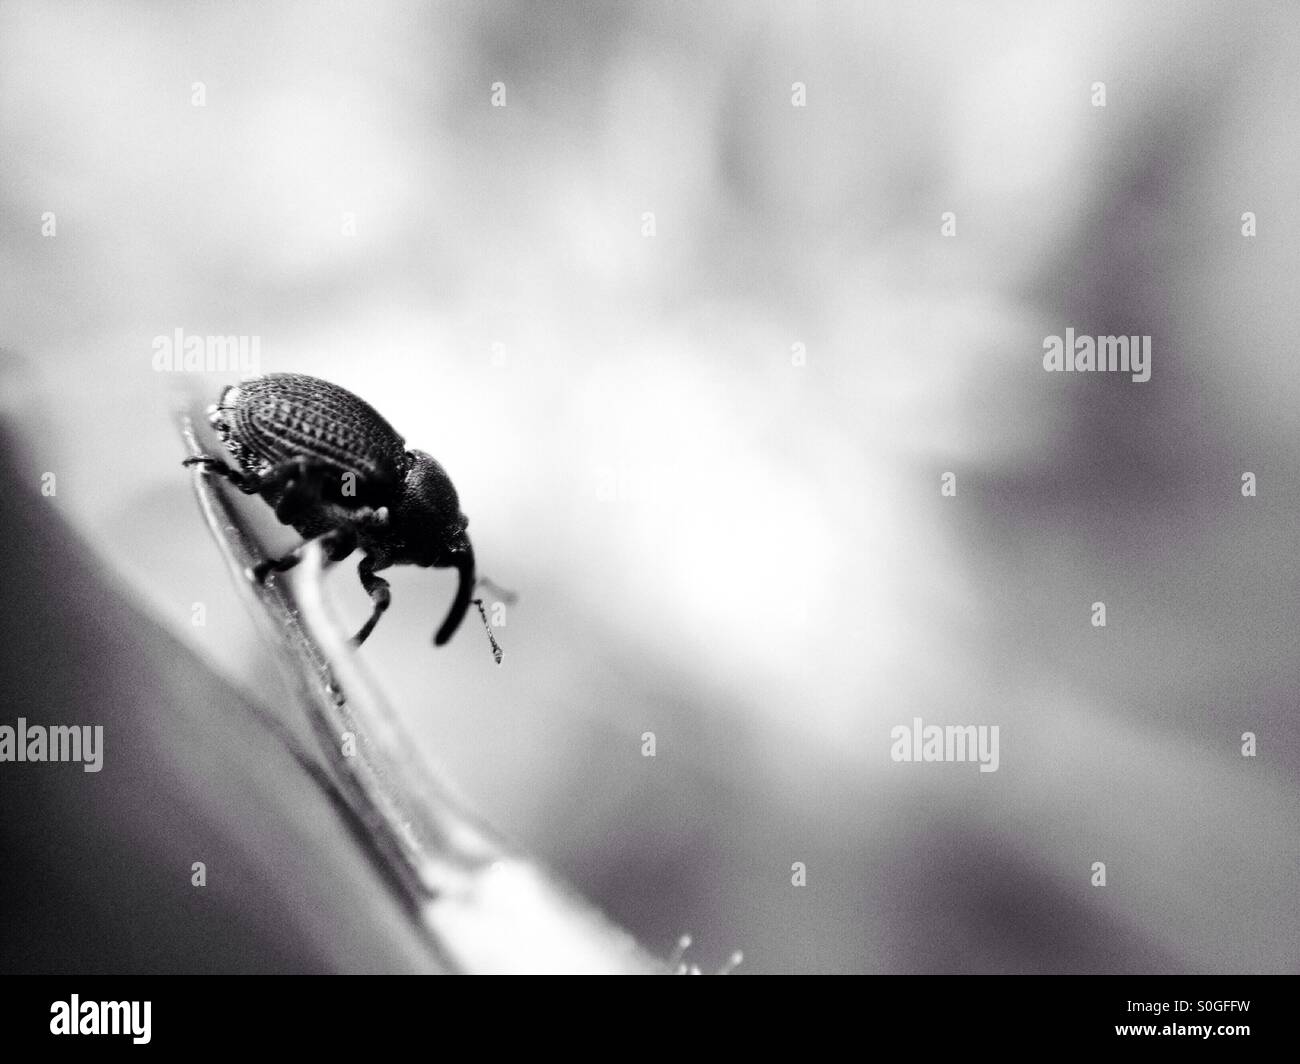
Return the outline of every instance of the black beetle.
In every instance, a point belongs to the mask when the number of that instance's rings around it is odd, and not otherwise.
[[[302,374],[274,373],[247,379],[226,388],[217,404],[209,409],[209,420],[239,468],[211,455],[190,456],[184,465],[200,464],[224,477],[246,494],[256,494],[274,508],[278,520],[297,529],[305,542],[283,558],[264,560],[251,573],[260,582],[270,571],[286,571],[298,563],[305,543],[319,538],[329,561],[341,561],[359,547],[364,555],[358,567],[361,583],[372,600],[372,615],[352,640],[358,646],[367,638],[390,603],[389,584],[375,572],[396,564],[455,568],[459,575],[458,589],[447,617],[433,638],[436,645],[444,645],[458,628],[472,602],[483,612],[482,602],[471,597],[476,586],[475,558],[455,488],[441,465],[425,452],[406,449],[404,439],[369,404],[337,385]],[[489,628],[495,658],[500,664],[501,652]]]

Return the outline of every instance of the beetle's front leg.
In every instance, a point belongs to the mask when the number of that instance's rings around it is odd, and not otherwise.
[[[303,552],[309,541],[305,541],[290,553],[278,559],[266,559],[258,563],[248,571],[249,577],[259,584],[264,582],[270,572],[283,572],[293,568],[301,561]]]
[[[390,586],[388,582],[374,573],[377,562],[376,557],[368,555],[361,560],[358,569],[361,583],[371,598],[373,606],[371,616],[351,641],[353,646],[360,646],[371,633],[382,615],[388,608],[391,601]]]
[[[342,560],[356,548],[356,535],[354,530],[348,527],[342,527],[331,531],[322,536],[318,540],[328,561],[333,562]],[[299,564],[307,547],[314,540],[304,540],[301,544],[288,554],[280,558],[263,560],[249,570],[249,576],[258,583],[264,582],[267,575],[272,572],[285,572]]]

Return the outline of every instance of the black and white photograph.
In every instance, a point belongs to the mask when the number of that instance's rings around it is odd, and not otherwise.
[[[357,976],[670,974],[880,977],[870,994],[1038,994],[1043,986],[1150,986],[1061,1015],[1058,1040],[1253,1042],[1268,1026],[1250,989],[1300,968],[1300,5],[1263,0],[822,0],[0,0],[0,463],[4,569],[0,754],[0,971],[40,993],[2,1020],[46,1043],[196,1046],[160,995],[289,994],[299,976],[375,994]]]

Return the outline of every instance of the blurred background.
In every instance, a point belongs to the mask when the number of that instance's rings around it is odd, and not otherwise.
[[[1294,971],[1300,968],[1300,728],[1297,281],[1300,9],[1278,3],[650,3],[0,3],[0,329],[4,409],[31,485],[57,472],[57,509],[148,611],[250,697],[275,705],[274,670],[197,514],[171,414],[179,401],[209,403],[237,374],[155,372],[155,336],[258,336],[262,370],[310,372],[356,391],[453,475],[484,572],[521,594],[498,633],[507,655],[499,670],[473,626],[437,652],[429,644],[454,589],[450,572],[392,571],[394,606],[362,652],[420,745],[484,814],[661,954],[685,931],[706,969],[742,948],[750,972]],[[1152,380],[1043,373],[1042,339],[1065,330],[1152,336]],[[1000,769],[890,761],[890,729],[913,719],[1000,726]],[[368,613],[352,559],[329,577],[349,624]],[[1108,627],[1090,626],[1092,602],[1107,603]],[[1258,734],[1259,756],[1241,756],[1242,732]],[[1257,474],[1258,497],[1240,495],[1242,472]]]

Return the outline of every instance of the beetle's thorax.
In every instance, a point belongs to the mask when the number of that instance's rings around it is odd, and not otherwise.
[[[402,554],[393,561],[426,566],[444,566],[456,564],[456,556],[470,549],[465,531],[469,521],[460,510],[458,495],[450,479],[440,464],[426,453],[412,449],[406,453],[407,465],[404,479],[390,517],[390,548]]]

